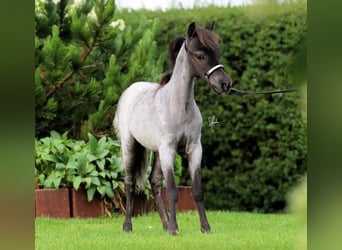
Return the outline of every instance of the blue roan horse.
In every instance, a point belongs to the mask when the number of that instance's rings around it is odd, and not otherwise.
[[[150,178],[153,193],[163,226],[171,235],[175,235],[179,232],[176,217],[176,205],[178,198],[178,194],[174,179],[174,160],[176,152],[181,150],[187,158],[192,182],[192,190],[199,214],[202,232],[210,232],[210,227],[206,215],[203,199],[200,171],[202,154],[201,137],[202,117],[194,99],[194,77],[204,79],[216,93],[220,94],[229,92],[232,84],[231,78],[224,72],[223,67],[219,62],[218,37],[212,31],[214,23],[205,28],[197,28],[195,23],[191,23],[188,28],[187,37],[176,37],[170,44],[170,56],[174,58],[173,72],[163,78],[160,84],[145,82],[136,82],[124,91],[119,101],[114,121],[114,125],[121,142],[122,158],[125,171],[126,215],[123,230],[128,232],[132,230],[131,218],[132,214],[132,192],[138,189],[144,189],[143,179],[146,173],[146,148],[155,152],[153,169]],[[167,199],[170,205],[170,219],[161,197],[161,188],[163,176],[165,178]]]

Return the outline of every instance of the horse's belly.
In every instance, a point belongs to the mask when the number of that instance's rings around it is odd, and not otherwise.
[[[143,146],[148,149],[156,152],[157,150],[158,152],[158,145],[157,138],[153,138],[156,136],[149,136],[145,134],[139,134],[134,136],[137,141]]]
[[[134,138],[143,146],[148,149],[155,151],[157,151],[159,143],[159,135],[158,131],[153,123],[146,121],[146,119],[153,120],[151,117],[147,117],[141,120],[137,119],[133,119],[133,121],[130,126],[130,131]]]

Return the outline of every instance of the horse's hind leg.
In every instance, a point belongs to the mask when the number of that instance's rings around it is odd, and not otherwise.
[[[150,180],[152,186],[152,190],[157,208],[163,225],[163,227],[166,231],[168,228],[168,222],[169,218],[163,201],[161,195],[162,180],[163,178],[160,161],[158,153],[155,153],[154,156],[153,172],[152,172]]]
[[[133,206],[132,202],[133,182],[133,172],[132,174],[133,166],[132,168],[133,160],[133,149],[127,148],[122,147],[122,157],[123,165],[125,169],[125,175],[124,184],[126,196],[126,215],[125,220],[123,226],[123,231],[128,232],[132,231],[132,226],[131,219]]]
[[[137,171],[140,171],[140,169],[144,163],[145,149],[132,137],[127,140],[120,140],[125,143],[121,145],[122,154],[122,158],[123,164],[125,171],[125,177],[124,182],[126,197],[126,215],[125,220],[123,225],[123,229],[126,233],[132,231],[132,225],[131,220],[133,208],[133,203],[132,194],[134,191],[137,180],[136,179],[137,175]]]

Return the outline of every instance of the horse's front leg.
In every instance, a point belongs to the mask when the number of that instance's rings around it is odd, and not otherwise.
[[[208,233],[211,231],[210,226],[208,222],[204,205],[203,197],[202,184],[201,180],[200,171],[202,155],[202,147],[200,143],[198,143],[190,146],[188,153],[187,151],[189,162],[189,167],[192,183],[192,191],[194,199],[196,203],[199,214],[201,226],[201,231],[204,233]]]
[[[178,233],[178,226],[176,216],[176,205],[178,198],[178,191],[175,183],[174,176],[174,166],[175,150],[166,146],[162,146],[159,150],[159,156],[162,170],[166,183],[166,193],[167,199],[169,203],[170,209],[170,218],[168,224],[168,230],[171,235],[177,235]]]
[[[162,199],[161,193],[162,181],[163,177],[158,153],[155,153],[155,155],[152,173],[151,175],[150,182],[152,186],[152,190],[154,197],[163,226],[163,227],[166,231],[168,228],[168,223],[169,219],[164,203]]]

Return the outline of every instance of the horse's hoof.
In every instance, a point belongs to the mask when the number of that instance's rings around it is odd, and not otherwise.
[[[128,233],[132,232],[132,228],[125,228],[124,226],[123,231],[127,233]]]
[[[210,233],[211,231],[210,226],[208,225],[203,227],[202,226],[201,231],[203,233]]]
[[[124,223],[123,226],[123,231],[126,232],[132,232],[132,224],[130,223]]]
[[[168,223],[163,223],[163,228],[164,230],[168,230]]]
[[[169,234],[173,236],[179,235],[178,234],[178,230],[169,230]]]
[[[178,235],[178,227],[177,223],[175,223],[169,222],[168,225],[168,230],[170,235]]]

